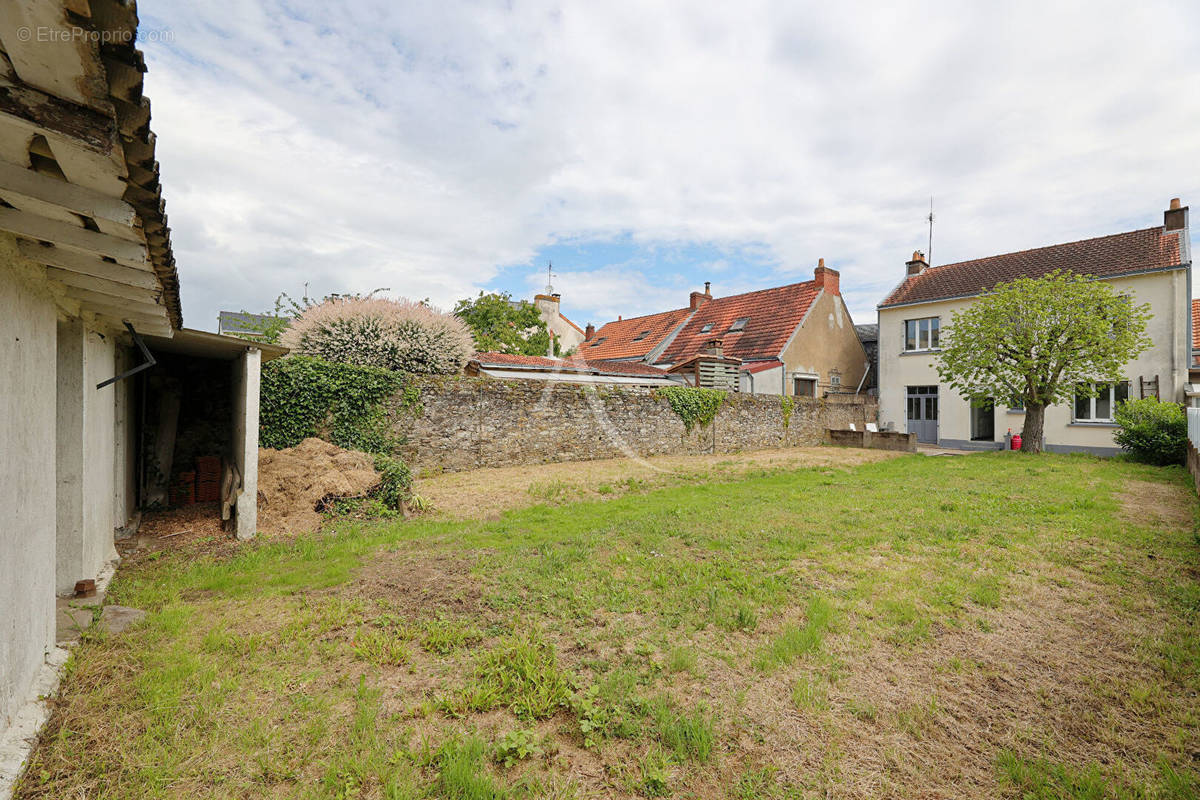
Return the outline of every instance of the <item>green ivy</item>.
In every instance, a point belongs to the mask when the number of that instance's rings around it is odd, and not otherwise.
[[[405,375],[387,370],[329,362],[307,356],[291,356],[270,362],[263,367],[260,400],[260,446],[278,449],[295,446],[306,437],[323,436],[340,447],[372,453],[391,454],[397,443],[390,432],[382,402],[404,386]],[[402,407],[419,406],[419,392],[410,400],[407,391],[402,399]]]
[[[795,400],[794,396],[780,395],[783,426],[786,431],[789,427],[791,418],[795,409]]]
[[[686,431],[690,433],[697,425],[703,430],[711,425],[720,409],[727,402],[727,395],[725,391],[715,389],[699,388],[687,386],[672,386],[657,389],[655,395],[666,399],[674,412],[683,420]]]
[[[375,497],[387,507],[396,510],[403,508],[411,493],[412,483],[412,475],[408,466],[401,461],[385,454],[376,454],[375,459],[375,467],[382,477],[379,489],[375,492]]]

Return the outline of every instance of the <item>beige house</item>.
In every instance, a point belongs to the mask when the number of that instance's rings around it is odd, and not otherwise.
[[[1074,402],[1046,409],[1044,432],[1048,451],[1115,454],[1113,408],[1123,399],[1151,396],[1183,403],[1192,348],[1191,261],[1187,208],[1174,198],[1165,214],[1162,225],[1103,237],[940,266],[930,267],[918,251],[907,264],[904,279],[878,307],[880,421],[901,431],[916,432],[919,441],[966,449],[995,449],[1004,447],[1008,430],[1019,433],[1024,421],[1023,409],[1007,406],[1002,398],[993,407],[977,408],[940,382],[934,365],[940,339],[955,312],[968,306],[996,284],[1024,276],[1037,277],[1059,269],[1098,277],[1138,303],[1149,303],[1153,316],[1148,331],[1154,345],[1125,367],[1123,382],[1100,387],[1097,398],[1077,397]]]
[[[561,295],[553,292],[548,294],[539,294],[535,296],[534,304],[552,336],[559,344],[560,353],[564,354],[570,352],[579,346],[584,340],[584,331],[562,314],[560,310]],[[553,342],[547,356],[554,357]]]
[[[820,261],[809,281],[714,299],[707,283],[704,292],[692,292],[686,308],[611,322],[589,333],[579,351],[586,359],[636,360],[666,369],[694,384],[757,394],[820,396],[826,393],[854,393],[862,389],[870,363],[840,292],[840,274]]]

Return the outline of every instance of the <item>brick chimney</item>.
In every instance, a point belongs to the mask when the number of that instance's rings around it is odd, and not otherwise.
[[[1182,206],[1180,198],[1171,198],[1168,210],[1164,212],[1164,231],[1187,230],[1189,226],[1188,212],[1189,210],[1187,206]]]
[[[836,295],[840,295],[840,273],[836,270],[826,267],[823,258],[820,258],[817,266],[814,271],[814,281],[817,286],[829,294]]]
[[[690,310],[695,310],[699,308],[706,302],[711,299],[711,292],[710,290],[711,282],[705,281],[705,290],[703,293],[696,291],[690,292],[690,300],[689,304]]]
[[[703,350],[703,354],[718,357],[723,357],[723,340],[719,338],[715,338],[705,342]]]
[[[919,251],[913,251],[912,260],[906,262],[907,276],[913,276],[921,274],[929,266],[923,253]]]
[[[595,326],[589,322],[585,329],[585,341],[589,341],[594,337],[595,333]]]

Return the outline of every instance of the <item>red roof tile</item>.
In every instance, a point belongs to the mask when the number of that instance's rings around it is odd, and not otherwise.
[[[1162,227],[1157,227],[927,268],[920,274],[908,278],[881,303],[880,307],[908,303],[978,295],[989,290],[997,284],[1021,277],[1037,278],[1056,270],[1061,270],[1100,277],[1110,277],[1153,269],[1177,266],[1180,262],[1179,238],[1175,233],[1165,234]]]
[[[1200,299],[1192,299],[1191,304],[1192,336],[1192,346],[1193,350],[1200,350]]]
[[[605,375],[650,376],[667,377],[666,371],[637,361],[629,362],[620,361],[588,360],[578,357],[566,359],[491,352],[476,353],[472,360],[482,367],[514,368],[524,367],[540,371],[551,371],[585,373]]]
[[[739,370],[753,374],[782,366],[782,362],[776,359],[771,360],[757,361],[742,363]]]
[[[655,314],[609,322],[596,331],[593,337],[579,346],[579,352],[589,359],[642,359],[678,328],[692,312],[689,307]]]
[[[703,350],[705,343],[713,339],[722,339],[724,356],[739,358],[745,361],[778,357],[819,293],[819,288],[813,280],[789,285],[709,300],[700,307],[666,349],[657,363],[679,363]],[[731,332],[730,327],[741,318],[748,318],[743,330]]]

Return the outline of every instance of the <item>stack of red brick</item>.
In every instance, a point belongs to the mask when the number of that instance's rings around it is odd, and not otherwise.
[[[170,486],[169,502],[172,507],[177,507],[190,505],[196,502],[195,493],[195,472],[188,472],[178,473],[176,482]]]
[[[221,461],[219,456],[201,456],[196,458],[195,489],[195,501],[199,503],[219,501],[220,497]]]

